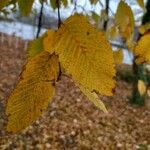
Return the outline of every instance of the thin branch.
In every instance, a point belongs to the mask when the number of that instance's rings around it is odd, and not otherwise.
[[[60,28],[62,21],[61,23],[60,10],[60,0],[56,0],[56,2],[58,10],[58,30]],[[60,69],[59,74],[57,80],[57,81],[60,80],[62,72],[60,65],[60,61],[59,63],[59,67]]]
[[[86,12],[85,7],[81,5],[77,5],[76,3],[76,7],[80,8],[85,12]]]
[[[100,1],[102,0],[97,1],[99,2],[99,4],[102,8],[103,10],[104,8],[104,6],[102,2]],[[109,10],[113,16],[115,15],[111,8],[109,6],[108,8]]]
[[[128,49],[128,47],[122,44],[112,42],[111,40],[110,43],[110,44],[115,47],[123,49]]]
[[[71,13],[72,14],[77,11],[77,3],[78,2],[74,1],[74,7]]]
[[[112,16],[115,16],[115,14],[110,8],[109,6],[109,11],[111,12]]]
[[[40,12],[38,22],[38,28],[36,38],[38,38],[42,27],[42,20],[43,12],[44,4],[44,0],[42,0]]]
[[[106,8],[105,9],[107,17],[107,20],[104,21],[104,23],[103,27],[106,32],[107,28],[107,27],[109,15],[109,0],[105,0],[106,4]]]
[[[77,9],[79,8],[83,9],[81,10],[86,13],[86,12],[85,8],[86,4],[85,2],[83,6],[82,5],[78,5],[76,1],[75,1],[73,10],[72,10],[71,14],[74,14],[72,13],[77,12]]]
[[[104,6],[102,2],[100,1],[102,0],[100,0],[98,1],[101,7],[104,8]]]
[[[59,28],[62,22],[61,23],[60,10],[60,1],[58,0],[56,0],[58,11],[58,28]]]

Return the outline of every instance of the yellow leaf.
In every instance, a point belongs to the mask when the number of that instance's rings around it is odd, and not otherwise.
[[[138,90],[141,96],[145,94],[146,92],[146,86],[143,80],[138,80]]]
[[[107,31],[107,37],[110,39],[114,40],[118,34],[118,30],[117,26],[114,25],[110,27]]]
[[[99,1],[97,0],[90,0],[91,5],[92,4],[95,4]]]
[[[43,110],[47,108],[48,104],[51,100],[54,94],[55,90],[54,85],[57,78],[58,77],[59,69],[58,59],[56,55],[51,55],[47,52],[44,51],[37,55],[28,62],[21,76],[20,80],[15,89],[11,94],[8,100],[6,111],[7,116],[8,114],[8,119],[7,130],[10,132],[18,132],[25,128],[35,121],[41,114]]]
[[[139,29],[139,31],[141,34],[145,34],[149,29],[150,31],[150,22],[146,23],[145,25],[141,25]]]
[[[44,49],[44,50],[49,52],[51,55],[54,51],[54,41],[55,35],[55,31],[51,30],[48,30],[46,36],[43,41]]]
[[[27,49],[29,57],[32,58],[33,57],[44,50],[43,43],[43,41],[46,36],[46,34],[43,34],[42,36],[30,42],[28,49]]]
[[[68,2],[68,0],[61,0],[61,1],[65,8],[66,6],[67,8]]]
[[[105,9],[102,9],[101,12],[100,19],[106,21],[108,18],[108,16]]]
[[[50,0],[51,6],[54,10],[55,8],[56,10],[57,6],[56,0]]]
[[[115,63],[116,64],[121,64],[123,61],[123,51],[124,50],[120,49],[117,51],[113,51],[113,55]]]
[[[96,91],[103,95],[111,96],[113,93],[113,89],[115,85],[115,80],[114,82],[113,78],[115,75],[113,56],[112,50],[110,45],[103,34],[103,33],[97,31],[88,21],[86,17],[81,15],[75,14],[75,15],[68,18],[62,25],[59,29],[56,34],[55,41],[55,50],[58,55],[59,55],[59,59],[62,66],[66,71],[67,73],[71,75],[74,80],[80,85],[92,92],[92,91]]]
[[[133,52],[136,45],[136,43],[133,39],[133,33],[131,36],[126,39],[126,44],[129,50],[129,51]]]
[[[94,92],[89,91],[89,90],[84,88],[80,86],[79,87],[80,89],[87,97],[96,107],[100,109],[106,113],[108,113],[108,112],[103,102],[99,99],[98,95]]]
[[[20,11],[23,16],[28,16],[30,13],[32,9],[32,7],[34,0],[18,0],[18,4],[19,8]]]
[[[55,9],[57,8],[57,0],[50,0],[51,6],[54,10]],[[60,0],[61,3],[59,4],[63,4],[64,7],[67,7],[68,3],[68,0]]]
[[[91,16],[95,23],[97,24],[99,22],[100,16],[93,11],[92,14],[92,16]]]
[[[136,62],[137,64],[144,63],[150,63],[150,32],[149,32],[145,34],[139,39],[139,40],[134,50],[135,58],[136,58]]]
[[[10,0],[0,0],[0,10],[8,4]]]
[[[137,2],[141,8],[145,10],[144,0],[137,0]]]
[[[134,17],[133,13],[131,9],[124,1],[120,1],[120,3],[119,3],[115,17],[115,21],[119,28],[121,36],[125,38],[125,39],[129,37],[132,33],[134,29]]]

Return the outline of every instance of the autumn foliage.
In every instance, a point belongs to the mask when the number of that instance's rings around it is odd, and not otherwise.
[[[122,50],[118,50],[117,52],[113,52],[113,51],[105,33],[96,29],[89,21],[89,17],[75,13],[63,22],[58,30],[55,31],[50,29],[42,36],[31,43],[28,49],[28,61],[22,72],[20,79],[16,87],[8,99],[6,111],[8,118],[7,130],[13,132],[18,132],[33,123],[41,114],[44,109],[46,109],[55,92],[55,82],[57,82],[59,76],[63,73],[71,77],[76,83],[81,90],[89,99],[96,106],[106,112],[108,112],[103,103],[99,98],[98,94],[112,97],[115,86],[115,64],[118,64],[122,62],[123,56]],[[133,41],[134,27],[135,27],[134,16],[130,6],[124,1],[120,1],[115,16],[115,22],[111,29],[109,29],[109,38],[115,38],[119,34],[125,41],[128,48],[132,47],[132,51],[136,58],[136,63],[150,63],[149,43],[150,39],[149,26],[142,27],[141,30],[143,34],[136,45],[132,45]],[[34,1],[32,0],[26,6],[26,0],[10,1],[6,0],[1,2],[0,3],[0,9],[3,10],[4,5],[9,5],[9,3],[18,3],[19,8],[22,15],[28,15],[30,12]],[[146,88],[142,81],[139,81],[138,87],[142,95],[146,90]],[[50,0],[51,4],[54,9],[57,9],[56,0]],[[140,6],[145,10],[143,1],[137,0]],[[67,6],[68,2],[67,0],[62,0],[61,3],[65,6]],[[98,1],[90,1],[92,4]]]

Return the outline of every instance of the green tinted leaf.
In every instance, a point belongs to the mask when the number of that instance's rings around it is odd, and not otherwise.
[[[91,5],[92,4],[95,4],[99,1],[97,0],[90,0]]]
[[[10,0],[0,0],[0,10],[8,4]]]
[[[18,3],[20,11],[23,16],[25,16],[29,15],[32,9],[32,7],[34,0],[18,0]]]
[[[63,7],[67,7],[68,3],[68,0],[61,0],[63,5],[65,6]]]
[[[55,8],[56,10],[57,6],[56,0],[50,0],[51,6],[54,10]]]
[[[101,17],[94,12],[92,12],[92,17],[97,24],[98,22],[100,18]]]
[[[30,42],[28,49],[28,54],[31,59],[33,57],[42,51],[44,50],[43,43],[43,39],[45,38],[46,34],[42,35],[44,36],[39,37],[39,38],[34,40]]]

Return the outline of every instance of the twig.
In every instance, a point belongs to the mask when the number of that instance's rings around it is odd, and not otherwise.
[[[41,30],[42,24],[42,20],[43,12],[44,4],[44,0],[42,0],[40,12],[38,22],[39,20],[38,24],[38,28],[36,38],[38,38]]]
[[[107,20],[104,21],[104,23],[103,27],[106,32],[107,28],[107,27],[109,15],[109,0],[105,0],[106,2],[106,6],[105,11],[106,9]]]
[[[77,12],[77,3],[78,2],[74,1],[74,7],[71,13],[72,15],[76,10]]]
[[[97,1],[99,2],[100,6],[104,9],[104,6],[102,2],[100,1],[102,0]],[[113,16],[115,15],[113,11],[112,11],[110,7],[108,7],[109,10]]]
[[[104,8],[104,5],[103,4],[100,0],[98,1],[101,7]]]
[[[77,8],[81,8],[84,13],[86,13],[86,9],[85,8],[87,4],[86,0],[83,6],[82,5],[78,5],[76,0],[74,3],[74,7],[71,13],[72,14],[75,12],[77,12]]]
[[[58,28],[59,28],[62,22],[61,23],[60,10],[60,1],[58,0],[56,0],[57,5],[58,9]]]
[[[110,44],[115,47],[123,49],[127,49],[129,48],[125,45],[119,43],[115,43],[111,41],[110,40]]]

